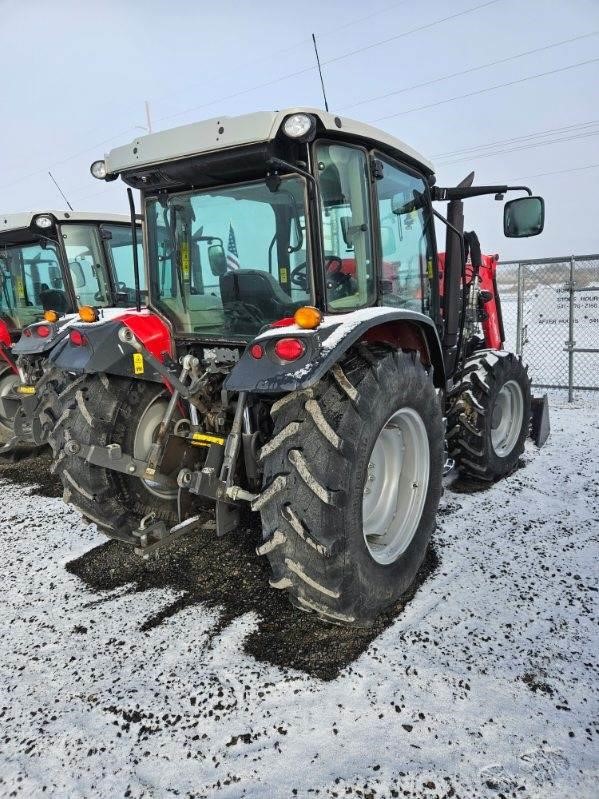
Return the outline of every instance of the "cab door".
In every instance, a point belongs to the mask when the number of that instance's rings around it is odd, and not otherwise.
[[[374,156],[382,165],[382,177],[378,168],[375,186],[375,224],[378,241],[379,259],[379,300],[380,304],[419,312],[435,318],[437,290],[435,282],[436,268],[436,252],[433,219],[427,184],[424,178],[411,170],[375,152]]]

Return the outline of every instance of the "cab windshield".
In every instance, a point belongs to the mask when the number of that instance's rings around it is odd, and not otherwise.
[[[76,299],[78,306],[89,306],[104,307],[112,305],[110,286],[106,263],[97,225],[74,223],[61,225],[60,231],[63,240]]]
[[[258,333],[264,325],[292,314],[298,307],[312,302],[312,283],[306,221],[305,181],[296,175],[278,179],[210,189],[148,200],[146,212],[149,262],[153,303],[169,317],[178,332],[225,339],[246,340]]]
[[[40,320],[45,310],[55,310],[59,313],[66,313],[72,311],[61,268],[61,258],[56,243],[44,240],[17,244],[3,243],[0,239],[0,317],[9,322],[10,326],[19,329]]]
[[[105,241],[111,263],[112,272],[115,285],[117,305],[129,306],[136,303],[132,232],[130,224],[107,224],[101,226],[101,236]],[[145,279],[143,253],[140,230],[138,234],[138,242],[137,249],[139,269],[140,292],[143,304],[147,299],[147,293]]]

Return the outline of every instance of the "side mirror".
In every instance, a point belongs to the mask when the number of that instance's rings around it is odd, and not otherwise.
[[[227,264],[225,252],[223,245],[219,243],[220,244],[213,244],[208,247],[208,258],[211,271],[214,276],[221,276],[227,273]]]
[[[85,276],[81,264],[77,261],[72,261],[68,263],[73,280],[73,282],[76,288],[83,288],[86,284]]]
[[[544,201],[542,197],[535,196],[517,198],[506,203],[504,207],[504,236],[512,238],[530,237],[540,234],[544,227]]]
[[[349,216],[341,216],[339,220],[342,236],[347,249],[352,250],[354,246],[353,242],[353,238],[351,230],[351,224],[352,218]]]

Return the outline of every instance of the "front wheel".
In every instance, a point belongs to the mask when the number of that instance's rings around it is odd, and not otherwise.
[[[274,431],[261,453],[265,468],[264,489],[253,508],[261,511],[264,542],[257,551],[268,556],[273,571],[271,586],[286,590],[293,604],[326,620],[341,624],[365,625],[371,623],[379,612],[395,602],[411,585],[424,558],[434,524],[440,495],[443,463],[443,436],[442,411],[430,377],[415,353],[365,350],[336,367],[313,389],[287,395],[273,404]]]
[[[448,438],[450,455],[455,458],[462,474],[481,480],[494,481],[508,474],[514,470],[524,449],[525,440],[529,432],[531,409],[531,387],[526,368],[515,354],[502,351],[485,350],[474,354],[466,361],[463,371],[451,396],[448,414]]]

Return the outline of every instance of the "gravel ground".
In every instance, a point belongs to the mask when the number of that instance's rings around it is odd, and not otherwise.
[[[60,485],[48,474],[48,456],[0,466],[0,532],[4,548],[4,601],[0,607],[0,795],[5,796],[258,797],[327,796],[393,797],[595,797],[599,768],[597,581],[599,470],[599,420],[597,410],[553,408],[551,441],[540,453],[531,445],[517,474],[485,490],[449,479],[433,544],[414,591],[366,632],[324,626],[290,608],[281,593],[267,588],[267,564],[253,553],[260,531],[254,526],[217,541],[210,526],[181,540],[158,559],[143,563],[121,544],[107,541],[62,503]]]

